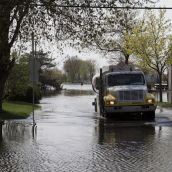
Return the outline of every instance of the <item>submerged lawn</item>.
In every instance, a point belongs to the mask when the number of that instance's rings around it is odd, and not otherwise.
[[[172,108],[172,103],[166,102],[158,102],[157,105],[158,105],[165,108]]]
[[[3,111],[4,112],[0,113],[0,118],[3,119],[23,119],[28,117],[32,112],[32,105],[31,103],[19,102],[4,102],[2,106],[3,107]],[[36,109],[40,108],[40,106],[35,104],[34,109]]]

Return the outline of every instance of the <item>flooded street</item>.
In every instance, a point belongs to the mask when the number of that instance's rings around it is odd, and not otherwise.
[[[5,172],[66,172],[70,171],[75,172],[125,172],[134,172],[143,171],[160,172],[165,171],[170,172],[172,168],[172,110],[168,109],[162,109],[158,108],[156,112],[156,118],[155,122],[132,121],[116,121],[108,119],[100,119],[98,115],[94,111],[92,104],[94,97],[93,93],[88,90],[92,88],[88,86],[83,87],[74,85],[72,90],[68,90],[68,88],[58,95],[41,99],[41,103],[42,109],[37,111],[35,117],[37,125],[33,130],[32,125],[32,119],[31,117],[25,120],[5,121],[3,128],[2,137],[0,145],[0,171]]]

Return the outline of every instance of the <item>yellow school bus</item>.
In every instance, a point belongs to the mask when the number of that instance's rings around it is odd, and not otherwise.
[[[148,89],[147,84],[144,73],[140,70],[134,67],[134,66],[125,65],[123,66],[108,66],[101,69],[100,70],[100,74],[93,77],[92,82],[93,90],[97,93],[94,101],[93,104],[95,106],[95,110],[97,113],[98,111],[101,116],[106,116],[109,114],[113,115],[118,114],[126,115],[126,114],[130,113],[134,113],[143,117],[150,120],[154,120],[155,116],[156,104],[154,95],[150,93]]]

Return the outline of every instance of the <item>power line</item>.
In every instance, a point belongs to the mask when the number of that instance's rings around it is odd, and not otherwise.
[[[172,7],[151,7],[143,6],[145,7],[133,6],[106,6],[90,5],[91,6],[87,5],[52,5],[50,6],[65,8],[85,8],[100,9],[129,9],[142,10],[146,9],[147,10],[153,10],[151,9],[160,10],[162,9],[167,10],[171,10],[172,8]],[[46,6],[43,4],[33,4],[31,5],[40,6]]]
[[[83,8],[98,9],[126,9],[141,10],[152,10],[152,9],[156,10],[160,10],[162,9],[167,10],[171,10],[172,8],[172,7],[151,7],[145,6],[141,7],[137,6],[108,6],[102,5],[104,6],[96,5],[66,5],[56,4],[52,4],[46,3],[48,4],[42,4],[32,3],[29,5],[34,6],[47,6],[45,5],[52,7],[67,8]],[[4,5],[4,4],[0,2],[0,5]]]

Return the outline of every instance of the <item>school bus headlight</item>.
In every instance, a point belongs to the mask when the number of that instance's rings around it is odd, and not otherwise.
[[[155,102],[155,98],[153,94],[147,93],[146,98],[146,102],[150,104],[154,104]]]
[[[109,103],[110,105],[114,105],[116,103],[114,101],[110,101]]]
[[[109,101],[105,101],[105,104],[108,105],[114,105],[115,103],[115,101],[113,100]]]
[[[155,102],[154,99],[147,99],[147,101],[149,104],[153,104]]]
[[[110,95],[105,96],[104,99],[106,105],[114,105],[116,101],[116,98],[113,96],[109,94]]]

